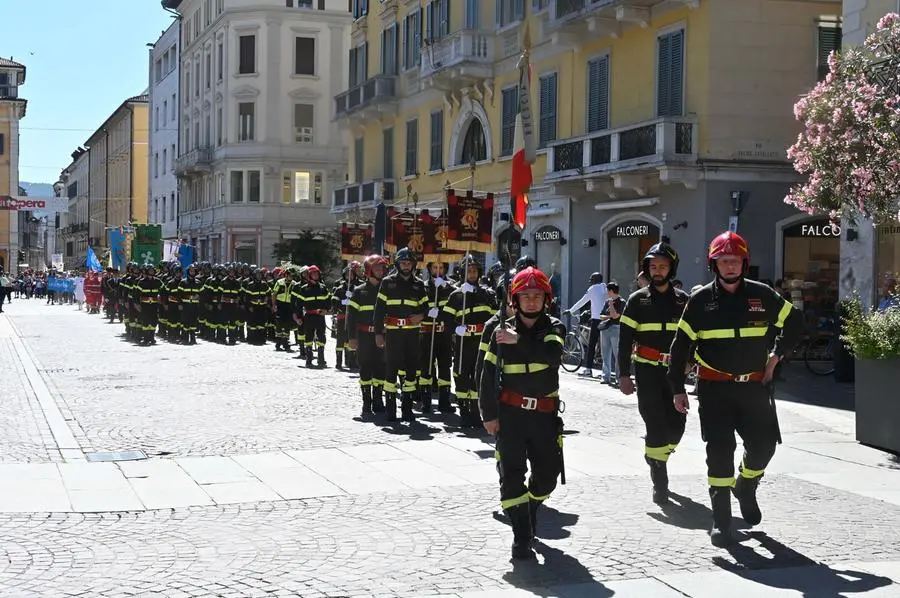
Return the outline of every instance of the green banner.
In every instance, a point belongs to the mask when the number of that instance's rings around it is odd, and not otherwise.
[[[139,224],[135,226],[135,234],[131,244],[131,260],[142,266],[145,265],[157,265],[162,259],[163,247],[161,225],[156,224],[150,225],[143,225]]]

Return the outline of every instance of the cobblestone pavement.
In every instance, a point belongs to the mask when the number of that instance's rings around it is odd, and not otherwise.
[[[145,593],[156,596],[424,596],[517,587],[541,593],[540,588],[562,583],[595,582],[600,597],[603,582],[689,571],[757,569],[856,560],[900,559],[895,526],[876,523],[897,521],[900,508],[775,475],[763,486],[764,534],[754,532],[741,548],[730,553],[711,548],[705,533],[709,515],[706,507],[683,498],[684,505],[661,511],[649,502],[644,479],[614,477],[565,486],[552,498],[538,527],[540,562],[512,567],[508,558],[509,529],[490,515],[496,504],[496,488],[483,485],[454,489],[271,503],[137,513],[0,516],[0,588],[9,596],[125,596]],[[702,497],[706,490],[699,478],[673,479],[673,484],[689,496]]]
[[[191,348],[162,342],[152,347],[137,347],[121,338],[122,326],[106,324],[101,318],[74,311],[71,306],[47,306],[29,303],[11,316],[47,377],[51,388],[59,390],[57,400],[85,452],[142,449],[152,456],[221,455],[334,447],[407,438],[426,439],[457,424],[458,416],[433,416],[412,428],[405,426],[383,427],[353,420],[360,407],[357,376],[331,369],[308,371],[290,355],[274,352],[274,347],[228,346],[204,343]],[[589,435],[641,438],[644,430],[634,400],[593,381],[582,380],[564,373],[565,420],[568,428]],[[821,425],[786,413],[781,424],[791,431],[820,430]],[[330,344],[325,355],[333,366],[333,348]]]

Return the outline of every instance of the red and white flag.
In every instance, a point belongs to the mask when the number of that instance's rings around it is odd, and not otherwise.
[[[527,219],[528,193],[533,182],[532,164],[534,163],[536,151],[534,140],[531,100],[531,70],[529,50],[529,36],[526,28],[523,44],[524,49],[517,66],[519,72],[518,101],[515,123],[510,194],[511,215],[513,223],[520,232],[525,228]]]

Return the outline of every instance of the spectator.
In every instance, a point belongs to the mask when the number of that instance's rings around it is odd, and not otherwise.
[[[608,293],[608,298],[602,310],[601,319],[603,320],[601,334],[602,362],[603,382],[612,385],[618,385],[618,352],[620,329],[620,316],[624,309],[625,303],[619,295],[619,285],[615,282],[610,282],[607,287]]]
[[[886,281],[882,300],[879,303],[876,309],[877,312],[884,312],[890,309],[896,309],[900,308],[900,296],[897,292],[897,286],[896,279],[892,278],[888,278]]]
[[[578,375],[586,377],[593,377],[592,368],[595,356],[595,350],[599,336],[599,328],[602,312],[606,304],[608,296],[607,286],[603,281],[603,276],[598,272],[593,272],[589,278],[589,286],[583,297],[563,313],[567,315],[580,309],[590,301],[591,319],[588,348],[585,363],[587,367]]]

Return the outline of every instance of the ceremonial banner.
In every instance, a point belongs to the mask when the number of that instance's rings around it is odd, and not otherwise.
[[[47,289],[50,291],[66,293],[74,293],[74,279],[67,278],[63,279],[51,276],[47,280]]]
[[[120,227],[119,229],[110,229],[108,232],[111,264],[113,268],[120,270],[125,270],[128,252],[126,249],[126,235]]]
[[[194,262],[194,247],[183,242],[178,248],[178,260],[181,265],[183,273],[186,274],[188,269]]]
[[[470,191],[458,196],[454,190],[447,190],[448,216],[448,226],[446,248],[465,251],[493,252],[494,248],[492,232],[493,224],[493,211],[494,205],[493,194],[489,193],[484,196],[478,196]]]
[[[154,266],[162,260],[163,245],[161,231],[161,225],[135,225],[135,236],[131,248],[131,259],[141,265],[150,265]]]
[[[370,225],[352,224],[344,223],[341,227],[340,235],[341,241],[341,258],[347,261],[357,260],[361,261],[368,255],[372,253],[373,227]]]
[[[466,254],[458,250],[447,248],[448,234],[448,219],[447,210],[443,209],[437,217],[432,217],[428,212],[423,210],[422,219],[425,231],[426,249],[424,259],[425,263],[436,262],[443,262],[447,263],[457,261]]]
[[[102,272],[104,269],[92,248],[89,246],[87,250],[86,263],[87,268],[92,271],[97,272]]]

